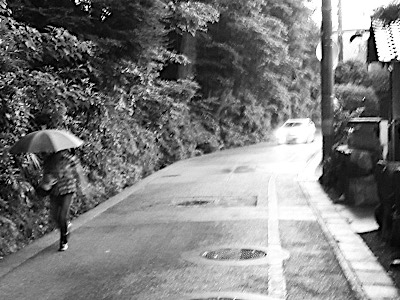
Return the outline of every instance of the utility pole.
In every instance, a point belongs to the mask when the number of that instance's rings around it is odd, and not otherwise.
[[[338,0],[338,34],[339,58],[339,62],[342,62],[343,60],[343,29],[342,10],[342,0]]]
[[[322,13],[321,36],[322,53],[321,66],[321,95],[322,93],[321,102],[322,131],[323,137],[323,160],[326,160],[330,156],[334,140],[333,123],[333,101],[334,97],[333,92],[334,80],[333,57],[332,25],[332,9],[331,0],[322,0]]]

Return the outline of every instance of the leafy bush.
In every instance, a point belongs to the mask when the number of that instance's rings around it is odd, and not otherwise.
[[[371,86],[372,82],[367,68],[364,62],[357,60],[347,60],[339,63],[335,70],[335,83],[340,85],[344,84],[348,84],[361,85],[367,87]]]
[[[352,84],[345,84],[343,85],[335,85],[335,94],[337,98],[342,109],[346,111],[351,112],[359,108],[363,107],[364,109],[362,116],[379,116],[379,101],[375,93],[373,88],[368,88],[363,86]]]

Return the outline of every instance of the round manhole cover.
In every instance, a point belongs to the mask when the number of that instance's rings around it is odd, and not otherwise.
[[[227,248],[223,248],[225,249],[220,249],[209,251],[204,252],[201,256],[208,259],[213,260],[246,260],[263,258],[267,256],[267,253],[261,250],[253,249],[241,249]]]
[[[205,205],[210,203],[210,201],[202,200],[189,200],[191,201],[186,201],[176,204],[179,206],[194,206]]]
[[[277,249],[258,246],[246,245],[234,245],[211,246],[206,248],[188,251],[181,254],[183,259],[196,264],[217,265],[245,266],[256,265],[264,265],[288,259],[290,257],[289,252],[281,248]],[[247,299],[245,296],[243,299]]]

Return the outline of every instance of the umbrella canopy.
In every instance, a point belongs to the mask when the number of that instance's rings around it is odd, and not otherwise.
[[[10,148],[10,153],[16,154],[19,153],[28,153],[51,152],[57,152],[61,150],[79,147],[83,144],[83,141],[68,131],[51,129],[47,129],[30,133],[23,137]]]

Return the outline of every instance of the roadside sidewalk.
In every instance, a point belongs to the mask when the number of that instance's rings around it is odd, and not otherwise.
[[[334,204],[318,182],[318,179],[321,174],[321,169],[319,165],[321,161],[321,154],[317,153],[309,162],[306,171],[299,178],[299,183],[310,205],[317,217],[318,221],[326,236],[342,268],[345,275],[353,289],[357,294],[360,299],[382,300],[385,299],[400,299],[400,295],[391,278],[365,243],[358,233],[376,229],[377,225],[374,220],[373,213],[371,209],[347,207],[339,204]]]

